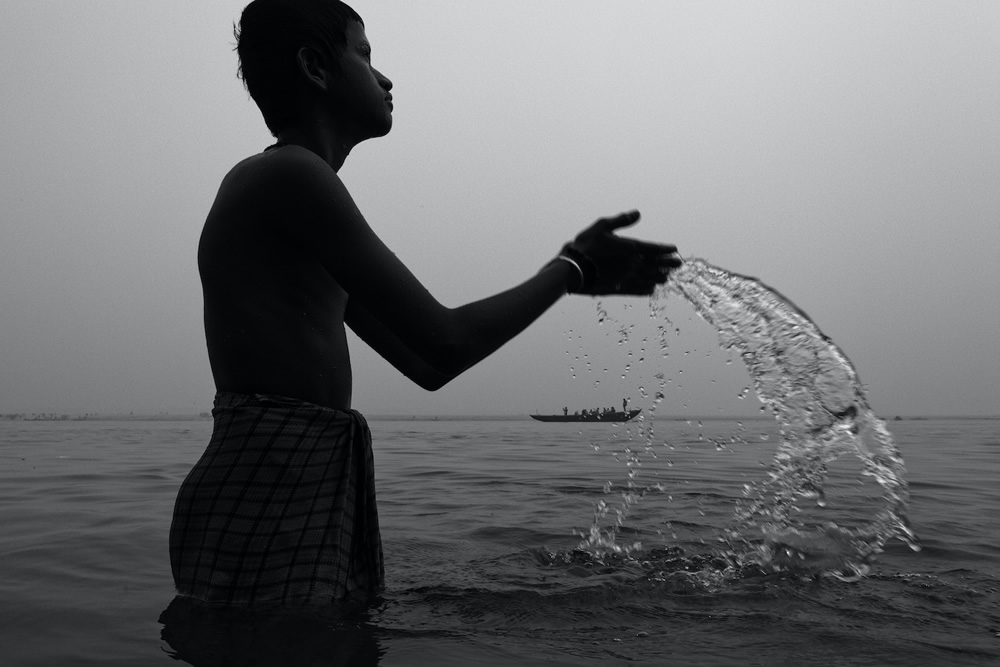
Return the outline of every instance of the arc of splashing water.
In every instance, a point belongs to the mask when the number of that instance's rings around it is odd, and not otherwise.
[[[889,538],[896,537],[918,550],[918,542],[905,517],[908,494],[903,461],[883,421],[874,414],[851,361],[796,305],[759,280],[722,270],[700,259],[690,259],[672,273],[664,289],[684,297],[702,318],[717,329],[721,347],[738,353],[748,369],[758,396],[779,422],[781,439],[768,482],[747,489],[747,498],[736,510],[743,527],[758,525],[764,537],[762,553],[766,560],[785,547],[807,551],[811,547],[830,549],[833,543],[859,575],[866,570],[865,562],[878,553]],[[850,451],[863,462],[863,474],[873,477],[882,488],[882,505],[868,524],[849,529],[830,524],[819,529],[796,525],[791,512],[799,498],[810,498],[824,504],[823,489],[828,463]]]

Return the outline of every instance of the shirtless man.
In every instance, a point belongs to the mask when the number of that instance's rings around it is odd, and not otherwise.
[[[601,219],[581,233],[535,275],[503,293],[456,308],[442,306],[380,240],[356,206],[337,173],[354,145],[390,132],[393,110],[390,80],[374,68],[362,20],[337,0],[256,0],[244,10],[237,39],[242,76],[278,143],[236,165],[223,180],[204,227],[198,257],[204,293],[206,340],[217,391],[213,437],[208,449],[181,487],[171,530],[171,564],[179,593],[212,602],[286,604],[372,596],[382,587],[383,571],[373,484],[370,435],[362,417],[351,406],[352,380],[345,325],[417,385],[435,391],[503,345],[567,293],[649,295],[680,262],[672,247],[616,237],[614,232],[639,220],[637,211]]]

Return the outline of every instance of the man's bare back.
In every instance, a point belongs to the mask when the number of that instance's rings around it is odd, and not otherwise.
[[[217,389],[241,393],[267,393],[299,398],[312,403],[343,410],[351,407],[352,376],[344,324],[347,294],[320,262],[319,255],[294,234],[287,217],[290,207],[273,173],[287,167],[290,157],[281,153],[294,149],[275,148],[240,162],[224,179],[203,230],[198,256],[204,294],[204,319],[209,357]],[[328,224],[336,226],[339,220],[331,219]]]

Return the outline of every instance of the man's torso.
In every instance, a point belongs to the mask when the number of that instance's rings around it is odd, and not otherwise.
[[[288,231],[291,225],[281,190],[268,175],[277,151],[269,151],[240,162],[224,180],[203,229],[198,257],[205,304],[205,326],[209,357],[218,390],[246,393],[267,393],[287,396],[338,409],[351,408],[351,368],[344,326],[347,294],[319,262],[318,255]]]

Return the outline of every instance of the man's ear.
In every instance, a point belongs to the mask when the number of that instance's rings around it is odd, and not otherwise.
[[[330,81],[330,77],[331,73],[327,65],[326,60],[316,49],[309,47],[301,47],[296,54],[296,58],[299,69],[307,81],[308,85],[317,87],[321,90],[326,91]]]

